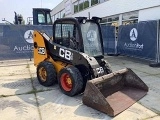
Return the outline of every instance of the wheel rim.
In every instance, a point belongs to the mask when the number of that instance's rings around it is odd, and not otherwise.
[[[42,81],[45,82],[47,78],[47,72],[45,68],[43,67],[42,66],[39,70],[39,75]]]
[[[63,75],[62,73],[60,80],[62,88],[66,91],[71,91],[72,87],[72,81],[69,74],[65,73]]]

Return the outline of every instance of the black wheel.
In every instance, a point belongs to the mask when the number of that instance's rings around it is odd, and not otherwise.
[[[104,69],[107,74],[112,73],[112,70],[110,64],[105,60],[103,61],[105,62]]]
[[[57,76],[55,68],[51,62],[47,61],[44,61],[40,63],[37,68],[37,77],[40,84],[44,86],[50,86],[54,84],[57,80]]]
[[[67,96],[72,96],[76,95],[80,93],[81,90],[82,92],[83,86],[83,80],[82,76],[80,72],[77,68],[73,66],[69,66],[69,67],[64,68],[59,72],[58,77],[58,81],[60,88],[64,94],[69,95]]]

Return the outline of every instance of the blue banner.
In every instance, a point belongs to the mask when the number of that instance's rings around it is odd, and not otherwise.
[[[118,40],[118,53],[125,55],[138,57],[146,59],[155,60],[156,60],[157,46],[157,21],[146,21],[144,22],[139,22],[138,24],[130,25],[123,25],[119,27]]]
[[[116,52],[116,40],[115,31],[115,27],[113,26],[106,26],[102,25],[101,27],[102,33],[103,42],[104,50],[104,54],[115,54]]]
[[[33,56],[33,31],[36,30],[42,31],[47,33],[50,36],[52,36],[52,26],[48,26],[36,25],[38,26],[32,25],[0,25],[0,60],[15,59],[32,58]]]

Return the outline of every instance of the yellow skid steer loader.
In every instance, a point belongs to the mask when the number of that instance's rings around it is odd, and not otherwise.
[[[144,96],[147,92],[148,88],[144,82],[131,70],[127,68],[116,72],[112,72],[111,68],[108,62],[104,60],[103,51],[103,43],[100,26],[99,24],[100,18],[96,17],[92,17],[92,19],[88,19],[85,17],[79,17],[75,18],[62,18],[55,21],[53,25],[53,38],[42,32],[38,31],[34,31],[34,64],[37,68],[37,76],[39,83],[45,86],[50,86],[54,84],[58,81],[59,86],[63,93],[69,96],[73,96],[84,92],[82,100],[84,104],[100,111],[106,113],[111,116],[115,116],[129,107]]]

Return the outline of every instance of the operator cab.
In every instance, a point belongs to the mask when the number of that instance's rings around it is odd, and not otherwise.
[[[51,15],[50,14],[51,10],[50,9],[40,8],[33,8],[33,25],[52,25]]]
[[[92,19],[88,19],[85,17],[77,17],[75,18],[63,18],[55,21],[53,27],[53,38],[55,43],[59,44],[68,48],[70,48],[80,52],[83,52],[91,56],[95,56],[94,57],[103,55],[103,45],[101,32],[99,23],[97,21],[101,19],[97,17],[93,17]]]

